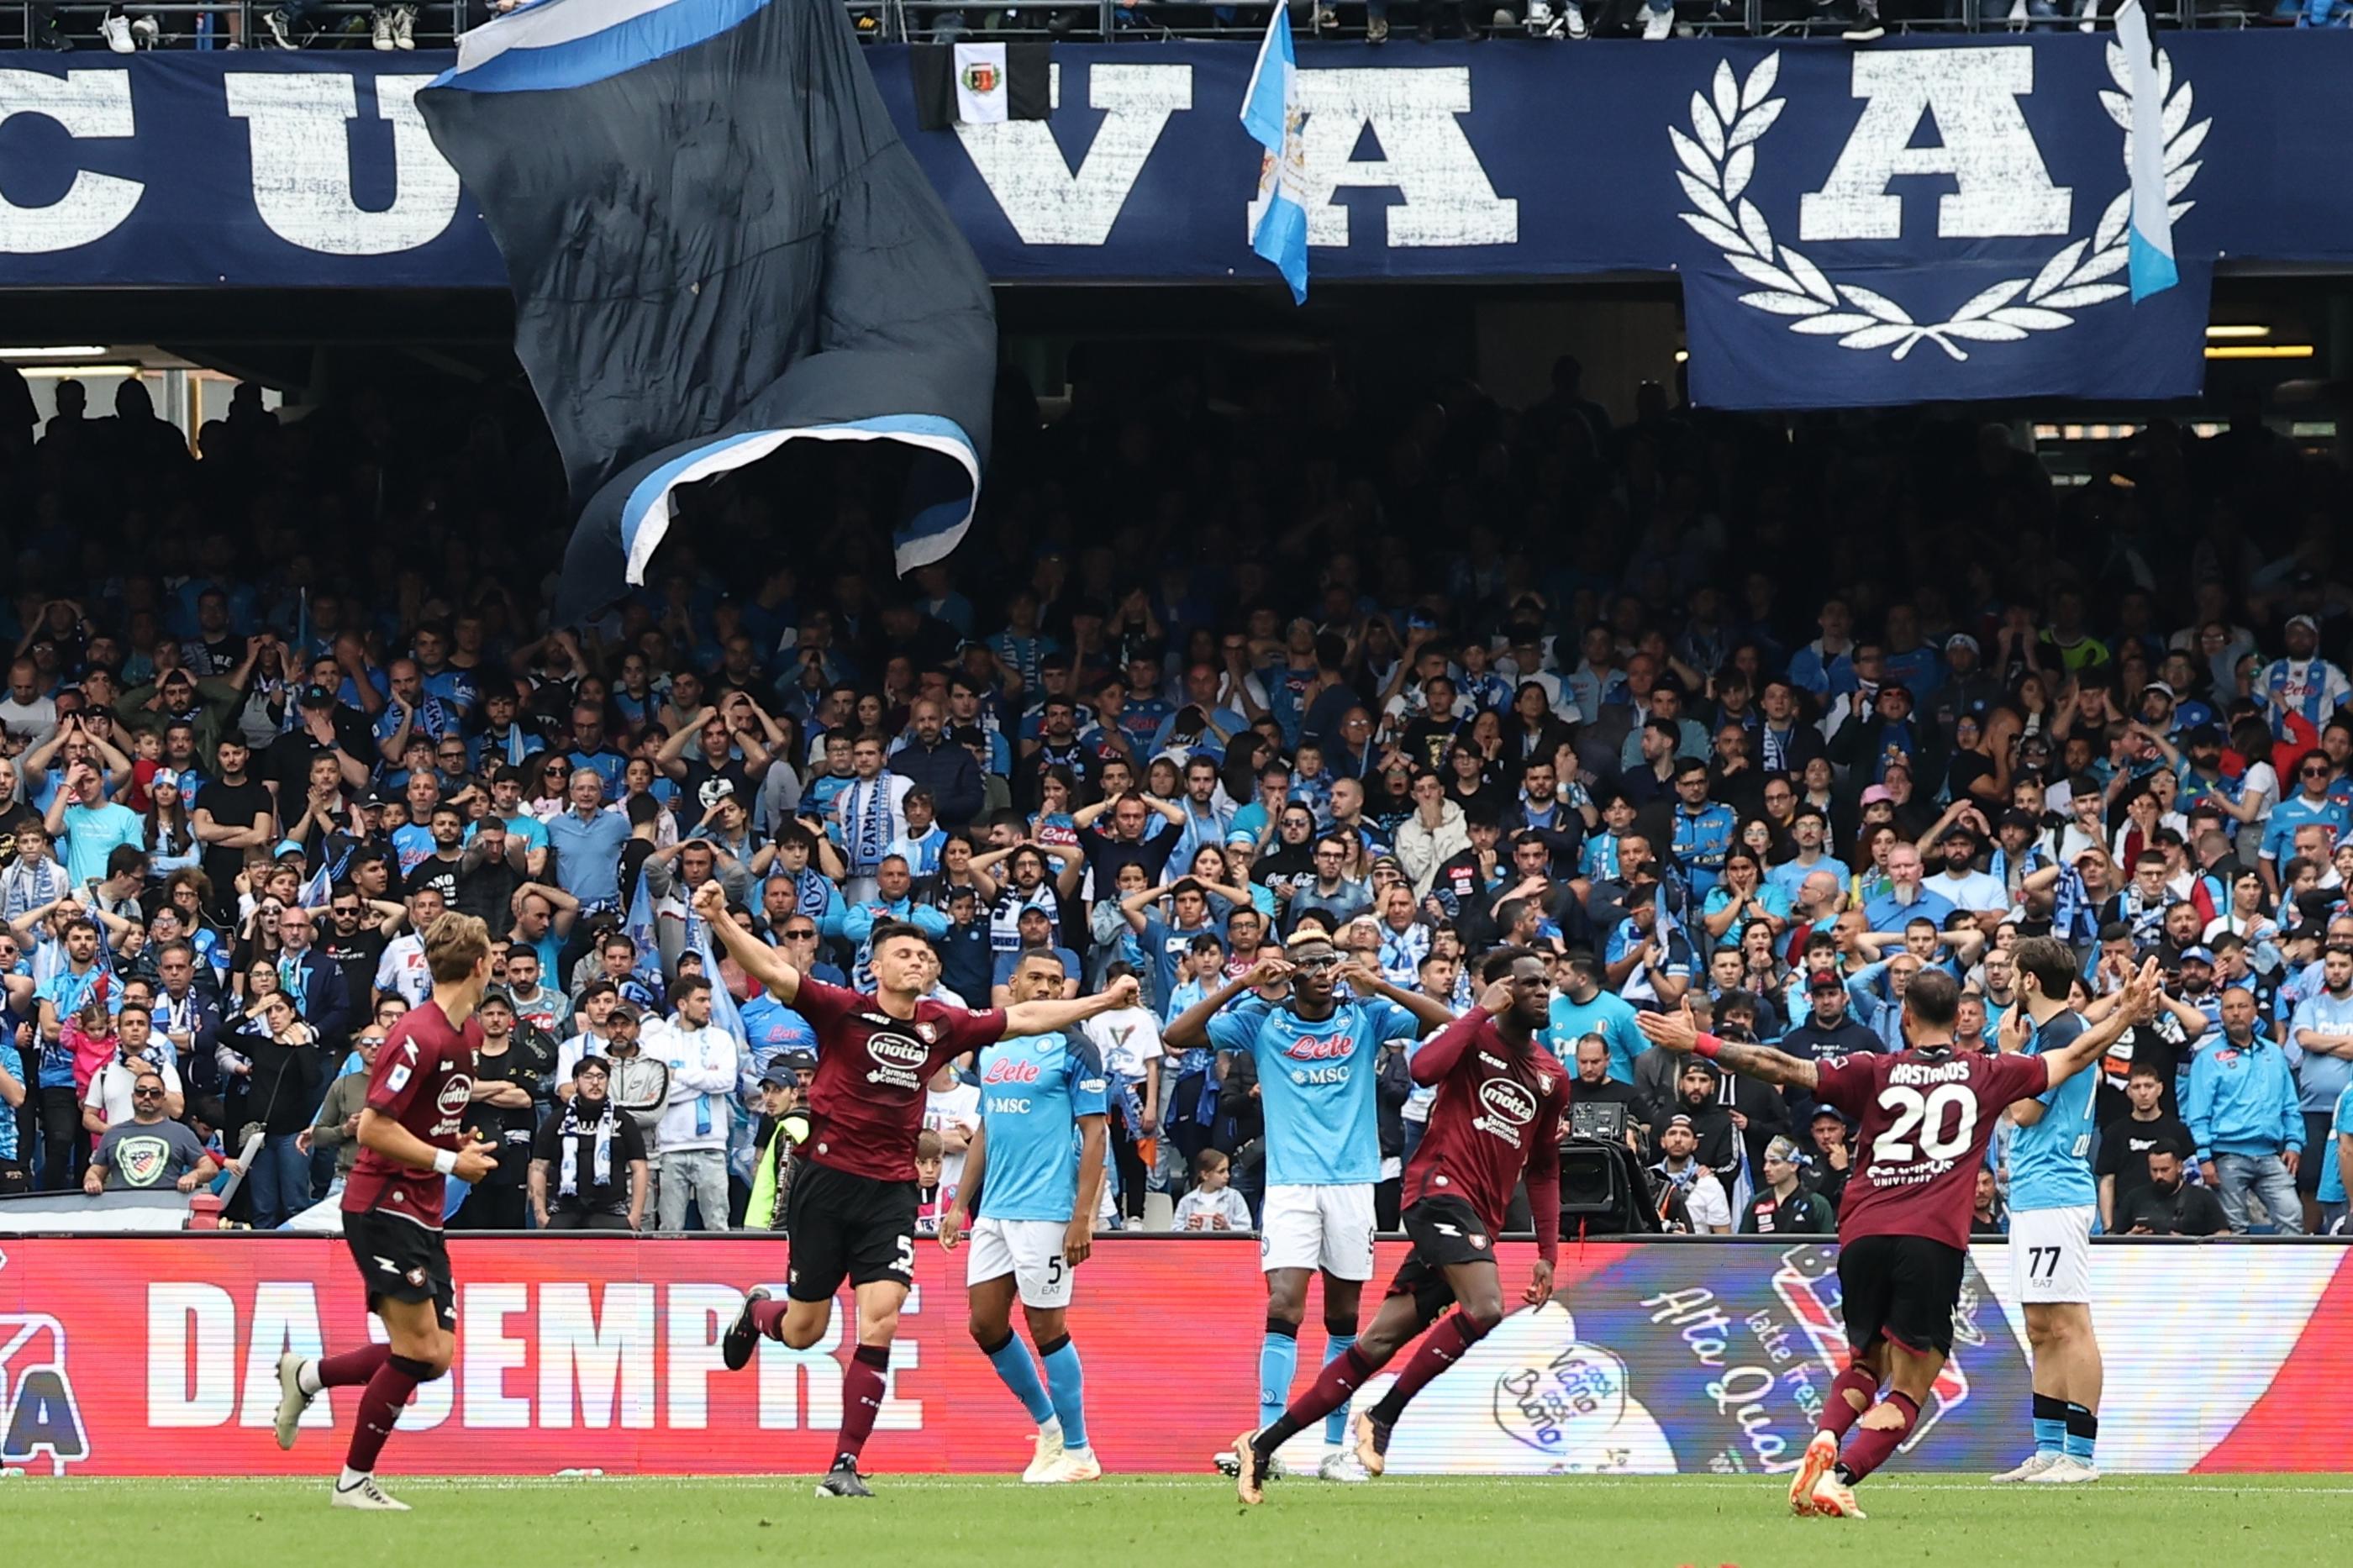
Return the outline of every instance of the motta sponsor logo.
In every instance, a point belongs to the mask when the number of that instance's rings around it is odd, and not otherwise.
[[[868,1047],[871,1056],[879,1063],[888,1066],[913,1069],[921,1068],[929,1056],[928,1048],[913,1038],[893,1032],[876,1032],[869,1036]]]
[[[454,1117],[462,1113],[470,1103],[472,1082],[470,1078],[461,1075],[450,1079],[443,1084],[438,1092],[436,1101],[438,1110],[445,1116]]]
[[[1536,1110],[1536,1101],[1525,1086],[1508,1079],[1491,1079],[1482,1083],[1479,1093],[1482,1105],[1493,1117],[1514,1127],[1524,1126],[1533,1120]]]

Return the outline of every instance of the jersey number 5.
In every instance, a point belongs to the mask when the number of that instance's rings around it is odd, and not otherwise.
[[[1891,1085],[1879,1096],[1878,1105],[1895,1113],[1894,1122],[1874,1141],[1874,1154],[1894,1163],[1910,1163],[1916,1155],[1912,1139],[1918,1134],[1918,1152],[1937,1160],[1951,1160],[1968,1152],[1978,1116],[1976,1097],[1965,1085],[1943,1084],[1925,1094],[1910,1086]]]

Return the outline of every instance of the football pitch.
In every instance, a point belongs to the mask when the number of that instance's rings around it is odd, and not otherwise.
[[[426,1480],[386,1474],[385,1483],[416,1511],[386,1516],[330,1510],[327,1480],[0,1480],[15,1561],[151,1562],[195,1552],[224,1563],[331,1562],[342,1568],[456,1561],[618,1564],[638,1568],[755,1563],[1047,1565],[1111,1560],[1136,1568],[1189,1568],[1326,1563],[1461,1568],[1556,1563],[1753,1568],[1846,1564],[2046,1568],[2108,1564],[2353,1562],[2353,1477],[2111,1478],[2089,1488],[2050,1489],[1887,1474],[1862,1489],[1867,1521],[1793,1520],[1769,1478],[1392,1479],[1356,1487],[1284,1479],[1255,1510],[1239,1507],[1229,1482],[1211,1477],[1134,1477],[1046,1490],[1008,1479],[878,1475],[871,1503],[815,1499],[807,1479],[614,1478]]]

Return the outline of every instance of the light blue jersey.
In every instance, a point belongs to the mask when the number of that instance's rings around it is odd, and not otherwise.
[[[2012,1212],[2094,1205],[2098,1193],[2090,1159],[2097,1073],[2086,1070],[2037,1097],[2046,1110],[2039,1122],[2015,1127],[2009,1146],[2010,1178],[2009,1202]],[[2039,1055],[2066,1047],[2081,1034],[2085,1025],[2079,1014],[2065,1010],[2034,1029],[2025,1054]]]
[[[2338,1157],[2340,1138],[2353,1137],[2353,1086],[2348,1086],[2340,1094],[2334,1106],[2326,1143],[2316,1149],[2306,1149],[2304,1158],[2321,1161],[2316,1198],[2322,1204],[2346,1203],[2348,1196]]]
[[[1353,1185],[1376,1184],[1381,1177],[1376,1105],[1376,1058],[1382,1042],[1419,1036],[1421,1021],[1402,1006],[1377,997],[1337,1004],[1332,1016],[1319,1022],[1303,1019],[1286,1007],[1270,1009],[1252,999],[1216,1016],[1207,1026],[1211,1041],[1220,1050],[1252,1052],[1257,1063],[1265,1127],[1266,1180],[1270,1185]]]
[[[986,1047],[979,1056],[980,1106],[986,1152],[979,1218],[1067,1223],[1072,1217],[1078,1194],[1080,1156],[1079,1118],[1106,1114],[1107,1080],[1097,1048],[1079,1031],[1063,1034],[1011,1037]]]

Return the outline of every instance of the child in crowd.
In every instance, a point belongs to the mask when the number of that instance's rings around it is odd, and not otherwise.
[[[1219,1150],[1204,1150],[1195,1162],[1196,1185],[1180,1199],[1176,1209],[1174,1228],[1183,1231],[1246,1231],[1251,1227],[1248,1205],[1229,1185],[1231,1173],[1229,1157]]]

